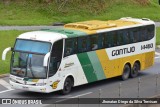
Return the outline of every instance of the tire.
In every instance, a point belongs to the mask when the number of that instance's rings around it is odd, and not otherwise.
[[[136,62],[135,62],[133,66],[132,70],[130,74],[130,77],[133,78],[137,77],[140,69],[140,64]]]
[[[124,80],[127,80],[129,78],[131,70],[130,66],[127,64],[126,64],[123,69],[123,73],[121,77],[123,81]]]
[[[73,83],[71,79],[70,78],[66,78],[66,79],[64,83],[63,89],[62,90],[62,94],[65,94],[63,95],[70,93],[73,85],[72,86]]]

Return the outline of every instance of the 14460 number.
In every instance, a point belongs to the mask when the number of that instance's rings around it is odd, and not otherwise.
[[[141,45],[141,50],[143,50],[153,48],[153,43],[149,44],[143,45]]]

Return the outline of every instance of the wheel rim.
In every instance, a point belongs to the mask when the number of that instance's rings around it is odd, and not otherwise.
[[[139,65],[137,64],[135,64],[133,68],[133,72],[132,73],[133,75],[137,75],[139,70]]]
[[[66,81],[64,87],[64,91],[67,92],[70,90],[71,86],[69,81]]]
[[[129,76],[130,68],[126,67],[124,70],[124,74],[123,75],[126,80]]]

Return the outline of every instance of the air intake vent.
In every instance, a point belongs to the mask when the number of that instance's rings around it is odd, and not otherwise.
[[[93,30],[101,29],[106,28],[116,27],[117,25],[113,23],[109,23],[105,21],[92,20],[94,21],[90,21],[80,22],[67,24],[63,27],[68,28],[76,28],[80,29]]]

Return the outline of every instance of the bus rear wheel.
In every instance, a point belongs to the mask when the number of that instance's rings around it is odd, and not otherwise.
[[[63,89],[62,90],[62,94],[65,94],[63,95],[70,93],[71,89],[73,85],[72,86],[72,82],[71,78],[66,78],[65,82],[64,83]]]
[[[123,81],[124,80],[127,80],[129,77],[131,70],[130,66],[128,65],[130,64],[126,64],[123,69],[123,73],[121,77]]]
[[[135,62],[132,69],[130,76],[132,78],[133,78],[137,77],[140,69],[140,64],[137,62]]]

